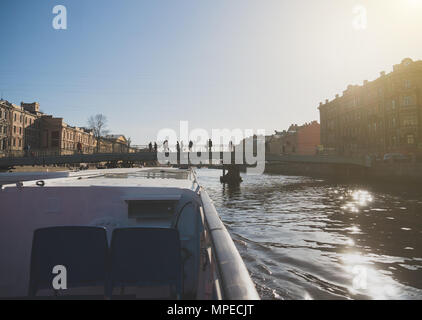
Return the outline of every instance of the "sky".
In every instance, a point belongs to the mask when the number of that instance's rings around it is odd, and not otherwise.
[[[132,144],[145,144],[154,139],[161,128],[172,128],[178,131],[180,121],[189,121],[189,128],[220,129],[264,129],[269,133],[287,128],[292,123],[300,124],[319,119],[318,106],[320,102],[342,93],[349,84],[362,84],[363,80],[375,80],[383,70],[388,72],[405,58],[422,59],[422,0],[200,0],[120,0],[0,0],[0,90],[4,99],[14,103],[38,101],[43,112],[64,118],[69,125],[86,126],[88,117],[101,112],[108,117],[108,129],[113,133],[121,133],[132,139]],[[64,5],[67,10],[67,30],[57,30],[52,27],[53,9],[57,5]]]

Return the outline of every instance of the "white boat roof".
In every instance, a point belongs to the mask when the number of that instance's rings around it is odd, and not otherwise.
[[[20,187],[40,187],[36,183],[42,180],[44,183],[43,187],[85,187],[96,186],[119,187],[135,187],[180,188],[194,190],[198,185],[195,178],[195,173],[190,169],[182,169],[163,167],[155,167],[153,168],[108,169],[96,170],[91,170],[72,172],[67,171],[57,172],[41,172],[19,173],[0,173],[0,184],[4,188],[17,187],[16,183],[20,183]]]

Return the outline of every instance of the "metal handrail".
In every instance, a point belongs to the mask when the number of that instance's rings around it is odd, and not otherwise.
[[[221,280],[221,287],[224,300],[259,300],[260,298],[256,290],[255,286],[243,261],[231,237],[219,216],[210,198],[205,190],[202,188],[200,194],[203,206],[203,209],[213,246],[213,250],[216,256],[216,262]]]

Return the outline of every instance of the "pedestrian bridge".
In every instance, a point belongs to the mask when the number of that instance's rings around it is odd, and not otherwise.
[[[84,154],[62,155],[40,155],[36,156],[4,157],[0,158],[0,168],[9,168],[17,166],[34,166],[57,165],[63,165],[85,163],[119,162],[136,163],[140,163],[159,160],[165,165],[169,160],[171,164],[182,164],[205,165],[213,164],[232,165],[244,165],[253,166],[257,164],[245,162],[242,154],[227,151],[221,152],[213,152],[210,154],[203,152],[182,152],[179,154],[175,152],[166,153],[164,159],[164,153],[158,154],[156,152],[140,151],[133,153],[104,153]],[[285,155],[265,154],[265,163],[313,163],[345,165],[349,165],[367,167],[371,165],[363,158],[355,158],[335,156],[313,155]]]

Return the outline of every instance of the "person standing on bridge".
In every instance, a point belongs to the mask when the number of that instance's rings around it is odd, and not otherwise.
[[[154,144],[154,151],[157,152],[158,147],[156,141]]]
[[[152,144],[150,141],[149,146],[149,152],[152,152]]]
[[[191,139],[189,142],[188,148],[189,146],[189,151],[192,151],[193,143]]]
[[[209,138],[208,143],[209,153],[213,152],[212,151],[212,140],[210,139]]]
[[[28,143],[25,148],[25,156],[29,156],[30,154],[30,146]]]
[[[179,141],[177,141],[176,148],[178,155],[180,152],[180,146]]]

